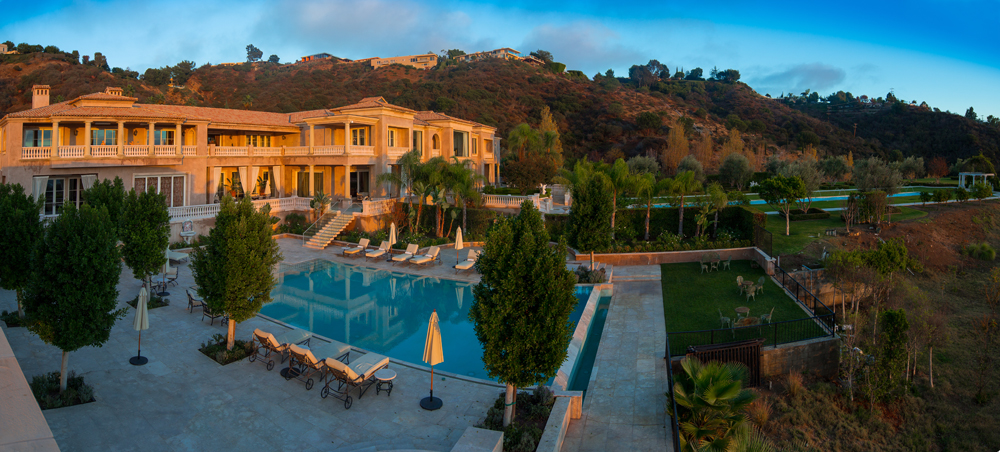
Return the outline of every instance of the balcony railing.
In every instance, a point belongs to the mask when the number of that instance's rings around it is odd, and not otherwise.
[[[282,147],[252,147],[251,150],[252,154],[256,156],[281,156]]]
[[[285,147],[285,156],[301,156],[308,155],[309,151],[309,146],[296,146],[294,147]]]
[[[154,148],[154,155],[157,157],[163,157],[176,156],[176,152],[177,150],[175,145],[155,145]]]
[[[172,207],[168,209],[171,221],[175,223],[190,220],[215,217],[219,213],[220,204],[206,204],[202,205],[197,205],[177,207]],[[311,198],[305,197],[293,197],[289,198],[277,198],[254,200],[253,203],[258,210],[266,204],[271,205],[271,214],[282,211],[306,211],[310,209],[310,204]]]
[[[192,145],[188,146],[182,146],[182,152],[184,156],[195,156],[197,153],[197,146],[195,145]]]
[[[399,157],[403,155],[411,149],[404,147],[389,147],[387,153],[389,157]]]
[[[362,155],[373,156],[375,155],[374,150],[374,146],[351,146],[349,155]]]
[[[216,156],[225,156],[229,157],[234,156],[248,156],[248,148],[239,146],[216,146],[214,154]]]
[[[94,157],[113,157],[117,156],[117,146],[113,145],[100,145],[96,146],[91,146],[91,155]]]
[[[538,194],[527,196],[503,195],[484,194],[482,197],[483,207],[504,208],[520,208],[520,206],[526,199],[532,201],[536,208],[541,209],[541,202]]]
[[[51,148],[47,147],[22,147],[22,159],[46,159],[50,157],[51,153]]]
[[[148,156],[149,152],[149,149],[147,145],[128,145],[124,147],[123,153],[125,157],[141,157]]]
[[[314,146],[314,155],[343,155],[345,152],[345,146],[341,145],[328,145],[326,146]]]
[[[61,158],[80,158],[84,156],[84,145],[76,145],[74,146],[58,146],[58,156]]]

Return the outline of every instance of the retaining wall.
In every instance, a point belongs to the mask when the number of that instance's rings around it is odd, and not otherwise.
[[[791,372],[808,373],[818,376],[831,379],[837,377],[839,368],[839,336],[814,339],[812,340],[764,348],[761,352],[761,377],[775,377],[785,375]]]
[[[700,262],[706,253],[717,253],[723,261],[731,257],[735,260],[753,260],[764,269],[768,275],[774,275],[774,259],[768,256],[755,247],[746,247],[742,248],[661,252],[621,253],[597,254],[593,255],[595,261],[616,266],[623,265],[653,265],[675,263],[687,263]],[[575,260],[589,261],[592,255],[573,251]]]

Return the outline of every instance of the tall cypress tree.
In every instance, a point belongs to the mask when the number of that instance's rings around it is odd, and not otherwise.
[[[3,289],[16,291],[19,318],[24,318],[23,299],[23,290],[28,284],[31,274],[31,260],[35,245],[42,238],[43,230],[39,215],[41,207],[30,195],[26,195],[21,184],[0,184],[0,218],[3,222],[0,228],[0,285]]]

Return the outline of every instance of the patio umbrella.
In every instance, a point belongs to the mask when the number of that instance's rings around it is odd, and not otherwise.
[[[138,296],[135,315],[133,324],[133,328],[139,332],[139,339],[137,356],[130,358],[129,362],[133,365],[145,365],[149,360],[145,357],[141,356],[141,331],[149,328],[147,304],[149,299],[148,291],[143,287],[140,291]]]
[[[420,406],[426,410],[436,410],[442,407],[443,403],[442,400],[433,396],[433,366],[443,362],[443,356],[440,332],[440,328],[438,324],[438,317],[434,309],[430,318],[428,328],[423,357],[423,361],[431,365],[431,383],[430,396],[420,401]]]
[[[456,253],[456,266],[458,263],[458,251],[464,248],[461,226],[457,228],[456,237],[455,247]]]
[[[390,250],[387,254],[387,262],[391,258],[391,254],[392,254],[391,250],[392,246],[396,243],[396,227],[393,221],[390,226],[390,229],[388,241]]]

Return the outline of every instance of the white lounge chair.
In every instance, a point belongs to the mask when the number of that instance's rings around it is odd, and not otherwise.
[[[397,255],[392,258],[393,265],[400,262],[405,262],[412,258],[419,248],[416,244],[408,244],[406,249],[404,253]]]
[[[167,258],[176,262],[181,262],[185,261],[189,258],[189,254],[185,253],[178,252],[168,249],[166,251],[166,256]]]
[[[460,271],[466,271],[472,269],[478,258],[479,254],[476,250],[470,250],[467,257],[467,260],[454,266],[457,274]]]
[[[289,331],[277,337],[272,334],[259,329],[255,329],[252,340],[253,348],[249,357],[249,361],[253,362],[259,358],[262,360],[267,360],[267,371],[273,370],[275,360],[271,359],[271,352],[278,353],[281,357],[281,364],[288,358],[290,345],[297,345],[308,344],[311,339],[311,334],[306,331],[298,329]]]
[[[338,362],[342,359],[347,359],[350,351],[350,346],[337,341],[322,345],[312,349],[305,348],[293,344],[288,346],[291,358],[289,365],[289,370],[286,376],[286,380],[293,378],[305,381],[307,390],[312,389],[314,382],[311,375],[319,372],[321,381],[326,379],[326,360]],[[317,360],[316,355],[324,357]]]
[[[365,255],[361,253],[363,253],[367,248],[370,242],[369,238],[363,238],[359,240],[358,246],[350,247],[343,247],[343,255],[349,257],[360,255]]]
[[[390,358],[374,353],[368,353],[349,364],[330,359],[324,360],[330,375],[321,391],[321,397],[325,398],[332,394],[337,398],[344,401],[345,408],[349,409],[352,404],[352,399],[348,392],[355,387],[359,388],[359,399],[375,382],[374,375],[378,370],[388,367]],[[330,385],[336,381],[336,389]]]
[[[437,246],[431,246],[428,251],[428,253],[422,256],[415,256],[409,260],[410,263],[416,265],[422,265],[430,263],[438,259],[438,255],[441,249]]]
[[[375,259],[384,255],[389,251],[389,245],[387,241],[382,241],[378,249],[374,250],[365,250],[365,256],[366,260],[369,259]]]

